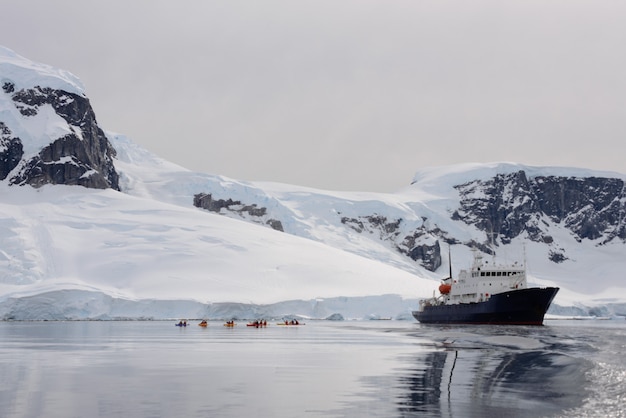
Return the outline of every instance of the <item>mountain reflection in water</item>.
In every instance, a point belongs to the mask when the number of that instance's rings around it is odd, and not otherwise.
[[[398,416],[485,417],[525,417],[552,416],[581,406],[587,394],[587,372],[593,364],[584,358],[584,351],[593,349],[585,344],[562,344],[544,328],[473,327],[458,329],[431,329],[422,326],[420,337],[439,337],[453,334],[440,342],[439,351],[421,351],[405,361],[412,366],[398,377]]]
[[[427,413],[435,416],[454,417],[480,416],[485,417],[500,417],[506,414],[510,416],[537,416],[536,407],[548,415],[579,405],[582,398],[580,391],[586,368],[585,361],[573,361],[562,355],[542,352],[534,352],[514,354],[493,353],[486,350],[448,350],[446,351],[427,354],[423,360],[418,361],[419,366],[409,371],[407,377],[400,377],[400,386],[405,386],[408,392],[400,397],[398,408],[402,416],[410,416],[415,413]],[[571,385],[569,392],[564,385]]]

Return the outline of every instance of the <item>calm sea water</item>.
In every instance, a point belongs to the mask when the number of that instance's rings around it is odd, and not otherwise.
[[[0,417],[297,417],[553,417],[617,417],[626,415],[626,321],[547,321],[544,327],[428,326],[406,321],[329,322],[317,320],[298,327],[270,325],[259,330],[241,323],[233,328],[223,327],[221,322],[211,322],[206,329],[193,324],[182,329],[169,322],[0,322]]]

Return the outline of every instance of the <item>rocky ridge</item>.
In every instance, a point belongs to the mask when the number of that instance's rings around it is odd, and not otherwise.
[[[27,74],[30,68],[21,69],[18,65],[9,66],[11,59],[20,63],[21,57],[13,56],[4,49],[0,51],[10,56],[9,63],[3,63],[10,72],[8,78],[4,73],[0,85],[0,179],[12,185],[29,185],[37,187],[47,184],[79,185],[90,188],[111,188],[119,190],[119,177],[113,164],[114,150],[103,131],[98,124],[93,110],[87,97],[76,92],[40,85],[23,86],[11,76],[19,78],[22,73]]]
[[[579,241],[585,240],[596,241],[598,245],[604,245],[616,239],[626,243],[626,191],[623,179],[616,178],[540,176],[529,178],[524,170],[509,174],[499,174],[491,179],[482,181],[478,180],[455,186],[460,196],[459,207],[452,213],[452,219],[472,225],[485,232],[494,245],[508,244],[516,237],[523,235],[532,241],[543,243],[550,247],[550,259],[555,262],[562,262],[567,258],[559,244],[550,233],[551,227],[558,226],[564,228]]]
[[[247,205],[238,200],[228,199],[214,199],[210,193],[199,193],[194,196],[193,203],[195,207],[201,208],[215,213],[222,214],[228,213],[232,214],[236,214],[243,219],[256,223],[268,226],[277,231],[283,232],[284,230],[281,222],[268,216],[268,208],[264,207],[260,207],[255,203]]]
[[[453,197],[446,213],[434,212],[422,205],[407,203],[407,209],[398,215],[393,209],[387,212],[379,208],[370,213],[363,203],[356,201],[333,203],[325,202],[319,204],[349,208],[330,212],[322,222],[336,229],[343,228],[343,234],[355,234],[380,243],[415,262],[426,270],[434,272],[442,265],[442,247],[457,244],[478,249],[487,254],[494,254],[496,248],[508,245],[517,237],[544,244],[546,256],[556,264],[569,259],[563,244],[551,231],[564,229],[579,242],[586,240],[600,246],[613,242],[626,243],[626,189],[622,178],[542,175],[528,175],[527,170],[519,169],[452,185],[450,193]],[[228,198],[212,199],[210,193],[197,195],[193,205],[226,215],[240,218],[246,213],[245,220],[268,225],[268,218],[286,232],[307,237],[306,228],[281,228],[298,221],[285,211],[273,213],[272,209],[256,203],[253,194],[246,204]],[[442,216],[448,217],[462,230],[473,227],[483,235],[482,239],[460,237],[458,232],[441,227],[436,220]],[[301,218],[306,216],[305,206],[299,208]]]

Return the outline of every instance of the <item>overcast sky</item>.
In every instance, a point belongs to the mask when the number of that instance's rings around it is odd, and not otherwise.
[[[123,134],[158,155],[190,169],[245,180],[276,181],[327,189],[393,192],[411,183],[414,173],[422,167],[471,162],[509,161],[533,165],[570,166],[626,173],[626,1],[518,0],[470,1],[421,0],[209,1],[110,0],[104,1],[0,0],[3,18],[0,27],[0,43],[27,58],[71,71],[82,80],[102,128]]]

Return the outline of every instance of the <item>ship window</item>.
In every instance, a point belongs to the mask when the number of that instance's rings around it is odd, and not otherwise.
[[[497,275],[498,277],[502,275],[502,272],[497,272]]]
[[[482,278],[483,277],[485,276],[485,272],[481,272],[480,274]]]

